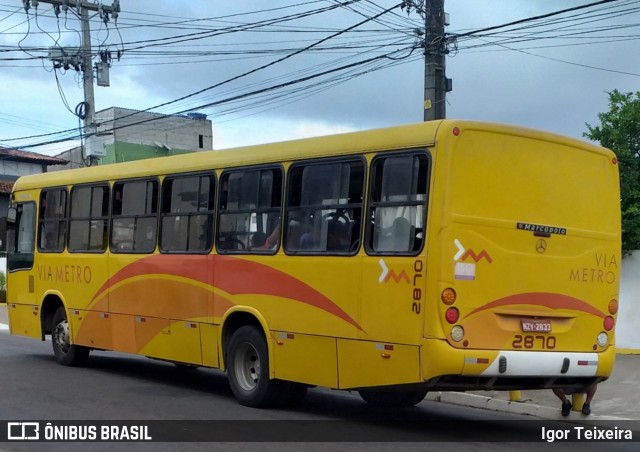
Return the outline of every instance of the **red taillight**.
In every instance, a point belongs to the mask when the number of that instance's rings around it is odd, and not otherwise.
[[[607,331],[611,331],[613,328],[615,323],[613,317],[609,316],[605,317],[603,324],[605,330]]]
[[[459,312],[455,307],[451,307],[446,310],[445,317],[448,323],[453,324],[454,324],[458,321],[459,317]]]
[[[460,134],[460,129],[458,127],[454,127],[452,131],[454,136],[459,136]]]

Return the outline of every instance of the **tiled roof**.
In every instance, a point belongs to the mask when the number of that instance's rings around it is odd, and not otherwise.
[[[10,194],[12,190],[14,183],[15,182],[9,181],[0,181],[0,194]]]
[[[11,148],[0,147],[0,159],[9,159],[51,165],[65,164],[69,161],[59,158],[22,150]]]

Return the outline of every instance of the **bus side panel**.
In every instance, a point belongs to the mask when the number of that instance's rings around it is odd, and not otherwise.
[[[420,347],[376,342],[337,339],[338,351],[339,387],[341,389],[417,383],[422,382],[420,363]]]
[[[30,337],[38,339],[42,339],[42,332],[38,306],[10,303],[8,305],[7,304],[10,328],[10,333],[14,335],[18,335]]]
[[[200,323],[200,336],[201,358],[203,366],[214,367],[219,367],[219,352],[218,347],[219,327],[220,326],[206,323]]]
[[[273,343],[275,378],[334,388],[338,387],[336,338],[316,336],[273,331]]]
[[[164,255],[160,254],[142,255],[110,254],[109,259],[110,271],[112,275],[108,292],[109,313],[113,316],[113,349],[183,363],[202,364],[202,338],[212,342],[207,344],[209,361],[212,353],[217,353],[217,340],[209,338],[210,332],[201,335],[200,328],[202,321],[212,320],[214,297],[208,278],[212,272],[211,259],[205,256]],[[122,329],[127,324],[136,325],[133,337]]]
[[[199,325],[194,322],[135,316],[136,340],[139,353],[146,356],[184,363],[202,364],[202,357],[200,347],[200,336]]]
[[[117,314],[111,313],[110,315],[112,328],[113,350],[129,353],[137,353],[136,333],[135,326],[135,320],[133,316],[122,314]]]
[[[73,335],[73,341],[75,344],[95,348],[108,350],[113,349],[111,317],[105,312],[88,311],[84,310],[70,309],[69,316],[69,321]],[[80,328],[82,324],[82,334],[79,334]]]
[[[425,261],[423,256],[408,257],[388,256],[365,256],[363,260],[362,304],[361,309],[362,327],[367,335],[367,339],[394,343],[419,344],[421,340],[424,320],[424,313]]]

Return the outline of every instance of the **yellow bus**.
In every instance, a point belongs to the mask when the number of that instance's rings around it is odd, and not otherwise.
[[[300,400],[311,386],[359,391],[365,402],[381,405],[414,405],[429,391],[489,389],[503,390],[583,386],[608,378],[615,360],[614,335],[618,304],[621,237],[618,168],[614,153],[583,141],[529,129],[472,121],[443,120],[362,132],[24,176],[15,183],[9,217],[8,306],[11,333],[44,340],[50,334],[56,361],[64,365],[82,365],[92,350],[112,350],[155,358],[187,367],[203,366],[227,371],[233,395],[244,405],[259,406]]]

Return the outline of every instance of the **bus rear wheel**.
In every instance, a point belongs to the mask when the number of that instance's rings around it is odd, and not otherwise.
[[[243,326],[232,335],[227,348],[227,355],[229,383],[233,394],[240,404],[251,407],[264,407],[280,403],[290,404],[301,400],[306,392],[306,386],[296,384],[278,380],[269,379],[269,361],[267,344],[262,332],[253,326]]]
[[[378,407],[409,407],[414,406],[422,401],[425,397],[428,390],[397,391],[373,391],[363,390],[358,392],[363,400],[370,405]]]
[[[82,365],[88,360],[90,349],[82,346],[72,345],[70,340],[69,325],[67,320],[66,311],[62,305],[54,314],[52,324],[52,344],[55,358],[58,363],[67,366],[78,366]]]

